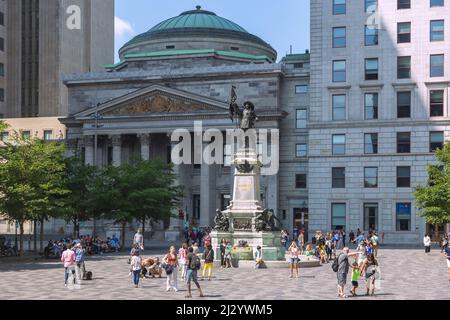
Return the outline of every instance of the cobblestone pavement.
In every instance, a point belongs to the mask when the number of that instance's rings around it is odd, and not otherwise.
[[[93,281],[84,281],[80,288],[64,287],[64,270],[61,264],[55,261],[38,260],[33,262],[18,262],[6,259],[0,259],[0,299],[87,299],[91,300],[108,299],[132,300],[141,299],[157,299],[184,300],[187,292],[185,283],[179,281],[179,292],[165,292],[166,279],[142,279],[137,290],[132,284],[132,279],[128,276],[129,266],[126,262],[128,256],[122,255],[89,257],[86,263],[87,269],[93,272],[94,277]],[[250,268],[228,269],[214,269],[212,281],[199,281],[208,299],[216,300],[220,299],[269,300],[338,299],[336,295],[336,275],[331,268],[331,264],[319,267],[300,269],[300,279],[288,279],[288,269],[263,269],[255,270]],[[395,299],[426,299],[435,300],[450,299],[450,282],[448,278],[445,258],[436,249],[427,256],[422,250],[410,249],[380,249],[379,257],[382,279],[374,297],[361,296],[348,299],[372,299],[376,300]],[[360,281],[359,295],[365,293],[364,283]],[[143,257],[158,254],[154,252],[147,252]],[[194,299],[198,299],[198,292],[194,290]]]

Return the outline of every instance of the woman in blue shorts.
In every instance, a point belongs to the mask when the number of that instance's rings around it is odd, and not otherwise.
[[[289,258],[289,262],[290,274],[289,278],[293,278],[294,269],[295,270],[296,278],[298,278],[299,274],[298,274],[299,256],[300,251],[295,241],[293,241],[288,249]]]

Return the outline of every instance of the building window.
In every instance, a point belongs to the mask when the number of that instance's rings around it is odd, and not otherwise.
[[[44,130],[44,141],[49,141],[53,139],[53,131],[51,130]]]
[[[224,147],[224,158],[223,162],[225,167],[227,167],[231,166],[232,160],[232,154],[231,145],[227,144],[225,144]]]
[[[378,228],[378,204],[376,203],[364,203],[364,229],[362,230],[377,230]]]
[[[376,12],[378,5],[378,0],[365,0],[365,12],[368,13],[372,13]]]
[[[4,13],[2,12],[0,12],[0,25],[2,26],[6,25],[4,23]]]
[[[307,157],[307,144],[296,144],[296,157],[298,158]]]
[[[332,154],[335,155],[344,155],[346,150],[346,138],[345,134],[339,134],[337,135],[333,135],[332,138]]]
[[[341,167],[335,167],[337,168],[332,168],[332,188],[345,188],[345,168]]]
[[[410,9],[411,7],[411,1],[409,0],[397,0],[397,8],[400,9]]]
[[[430,7],[439,7],[444,6],[444,0],[430,0]]]
[[[397,153],[410,153],[411,145],[411,133],[409,132],[397,132]]]
[[[367,188],[377,188],[378,186],[378,168],[376,167],[365,167],[364,170],[364,187]]]
[[[0,63],[0,76],[4,76],[4,64],[2,63]]]
[[[2,37],[0,37],[0,51],[2,51],[3,53],[4,49],[4,38]]]
[[[9,132],[1,132],[0,135],[0,140],[5,143],[7,143],[9,140]]]
[[[231,199],[231,195],[227,194],[222,194],[221,197],[221,210],[226,210],[229,205],[230,205]]]
[[[410,176],[411,171],[409,166],[399,166],[401,167],[397,167],[397,188],[409,188],[410,186],[411,174]]]
[[[4,102],[5,93],[4,88],[0,88],[0,102]]]
[[[346,47],[346,27],[337,27],[333,28],[333,48],[342,48]]]
[[[410,56],[406,56],[404,57],[398,57],[397,68],[397,75],[398,79],[407,79],[411,78],[411,58]]]
[[[198,222],[200,219],[200,195],[193,195],[193,218],[197,220]]]
[[[345,229],[346,223],[346,204],[344,203],[332,203],[331,208],[331,214],[332,228],[333,230],[340,229]]]
[[[307,125],[307,110],[305,109],[300,109],[296,110],[296,128],[299,129],[305,129]]]
[[[376,25],[366,25],[365,28],[365,46],[371,46],[378,45],[378,29]]]
[[[379,70],[378,63],[378,58],[368,58],[370,59],[365,59],[365,80],[378,80],[378,68]]]
[[[168,45],[167,44],[166,49],[175,49],[175,45]]]
[[[378,152],[378,133],[368,133],[364,135],[364,153],[367,154],[377,154]]]
[[[398,23],[397,28],[397,43],[410,43],[411,41],[411,23],[409,22],[405,22],[401,23]]]
[[[430,132],[430,152],[434,152],[438,149],[442,149],[443,148],[444,140],[444,132]]]
[[[296,85],[295,88],[295,93],[298,94],[303,94],[308,92],[308,85]]]
[[[305,174],[296,174],[295,179],[295,185],[296,189],[306,189],[307,187],[307,175]]]
[[[304,64],[302,63],[294,63],[293,66],[295,69],[300,69],[304,67]]]
[[[333,82],[345,82],[346,80],[346,61],[344,60],[335,60],[337,61],[333,61]]]
[[[25,140],[30,139],[31,135],[31,132],[27,130],[23,131],[22,130],[21,135],[23,140]]]
[[[440,117],[444,116],[444,90],[434,90],[430,91],[430,117]]]
[[[443,54],[440,54],[436,55],[431,55],[430,58],[430,77],[443,77],[444,75],[444,56]]]
[[[406,91],[404,92],[398,92],[397,95],[397,117],[400,118],[410,118],[411,116],[411,93],[410,91]]]
[[[365,96],[365,119],[368,120],[378,119],[378,93],[366,93]]]
[[[396,206],[396,230],[399,231],[410,231],[411,229],[411,203],[397,203]]]
[[[332,98],[332,114],[333,120],[337,121],[346,119],[346,95],[333,95]]]
[[[333,0],[333,15],[337,15],[346,14],[346,0]]]
[[[434,42],[435,41],[444,41],[444,20],[432,20],[430,23],[430,41]]]

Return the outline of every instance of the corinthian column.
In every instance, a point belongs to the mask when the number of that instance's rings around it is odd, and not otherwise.
[[[121,135],[114,135],[110,137],[112,143],[113,151],[112,164],[117,167],[121,165],[122,147],[122,140]]]
[[[143,160],[149,160],[150,156],[150,145],[151,139],[150,134],[143,134],[139,135],[141,146],[141,156]]]
[[[86,136],[84,137],[85,157],[85,164],[88,165],[94,165],[94,137],[92,136]]]

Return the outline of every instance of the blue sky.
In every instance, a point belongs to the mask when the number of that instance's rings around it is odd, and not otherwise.
[[[201,5],[203,9],[211,11],[240,25],[249,32],[258,36],[273,46],[277,51],[280,58],[289,52],[290,45],[292,45],[294,53],[302,53],[305,49],[309,49],[309,0],[283,0],[279,1],[267,0],[132,0],[116,0],[116,33],[115,42],[116,62],[118,59],[117,52],[120,47],[134,36],[147,31],[156,24],[164,20],[178,15],[183,11],[195,9],[195,5]]]

